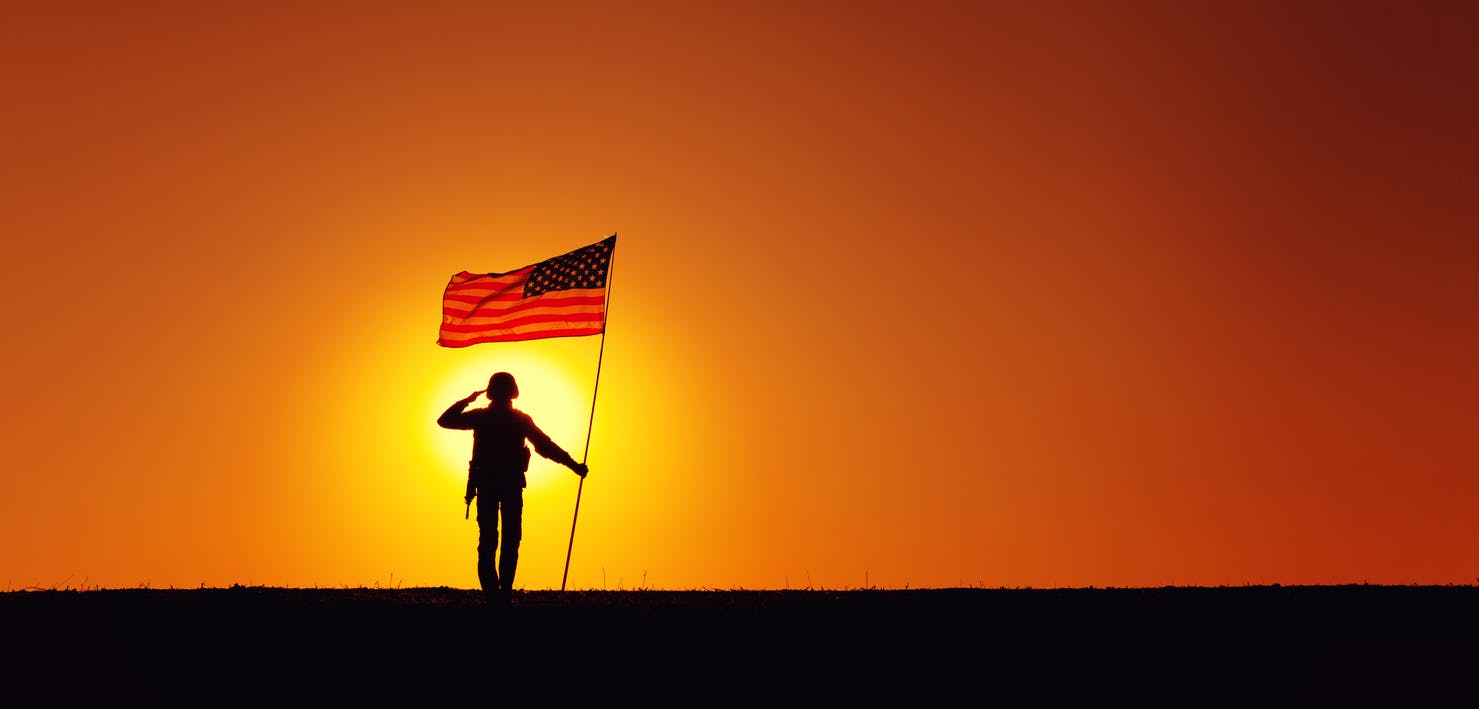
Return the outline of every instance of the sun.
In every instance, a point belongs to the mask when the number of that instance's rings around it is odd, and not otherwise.
[[[492,374],[499,371],[509,372],[515,377],[520,394],[513,402],[515,408],[530,415],[536,425],[577,460],[583,457],[591,403],[591,392],[583,386],[577,386],[575,377],[556,360],[530,352],[506,354],[491,359],[469,362],[450,371],[430,395],[427,404],[431,421],[453,403],[473,392],[485,389]],[[462,430],[449,430],[433,425],[429,431],[429,445],[441,467],[459,480],[465,477],[472,448],[472,432]],[[528,486],[533,489],[555,477],[542,467],[556,465],[535,453],[531,459]],[[487,399],[480,395],[468,408],[475,409],[487,406]]]

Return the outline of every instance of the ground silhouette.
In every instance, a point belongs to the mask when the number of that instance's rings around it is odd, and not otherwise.
[[[833,704],[898,699],[917,706],[1026,697],[1039,704],[1093,698],[1155,703],[1323,705],[1337,699],[1472,698],[1479,590],[1471,586],[1356,586],[1296,587],[727,591],[525,591],[509,606],[489,605],[480,591],[448,588],[372,589],[291,589],[262,587],[174,590],[17,591],[0,594],[0,616],[6,628],[4,667],[13,682],[52,697],[187,703],[225,695],[244,701],[406,700],[421,703],[486,696],[492,685],[504,696],[666,704]]]

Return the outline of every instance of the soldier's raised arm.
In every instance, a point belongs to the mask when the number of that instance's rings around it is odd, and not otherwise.
[[[464,413],[464,409],[484,391],[480,390],[454,403],[445,411],[441,414],[437,420],[438,425],[444,428],[465,430],[473,427],[474,421]]]

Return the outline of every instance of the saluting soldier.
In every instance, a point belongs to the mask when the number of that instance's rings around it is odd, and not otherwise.
[[[491,376],[486,393],[489,403],[486,408],[465,410],[483,391],[475,392],[451,405],[436,421],[442,428],[473,431],[473,445],[465,503],[477,498],[479,534],[477,568],[481,588],[491,600],[505,603],[511,600],[522,530],[523,491],[527,484],[526,474],[531,455],[527,442],[543,457],[566,466],[584,479],[589,467],[578,462],[537,427],[529,415],[514,408],[511,401],[520,394],[514,377],[509,372],[498,372]]]

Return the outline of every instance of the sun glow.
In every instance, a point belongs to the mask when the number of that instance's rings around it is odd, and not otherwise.
[[[473,392],[485,389],[492,373],[506,371],[514,375],[521,395],[514,400],[514,407],[530,415],[536,424],[558,444],[578,460],[582,458],[591,403],[590,394],[575,383],[575,378],[554,360],[531,352],[499,355],[496,359],[470,362],[449,372],[427,401],[431,421],[451,404]],[[460,480],[465,476],[472,445],[472,432],[444,429],[434,425],[428,427],[429,445],[441,467]],[[553,478],[540,468],[556,465],[535,454],[530,463],[529,487],[534,488]],[[476,409],[488,406],[487,397],[481,395],[467,408]]]

